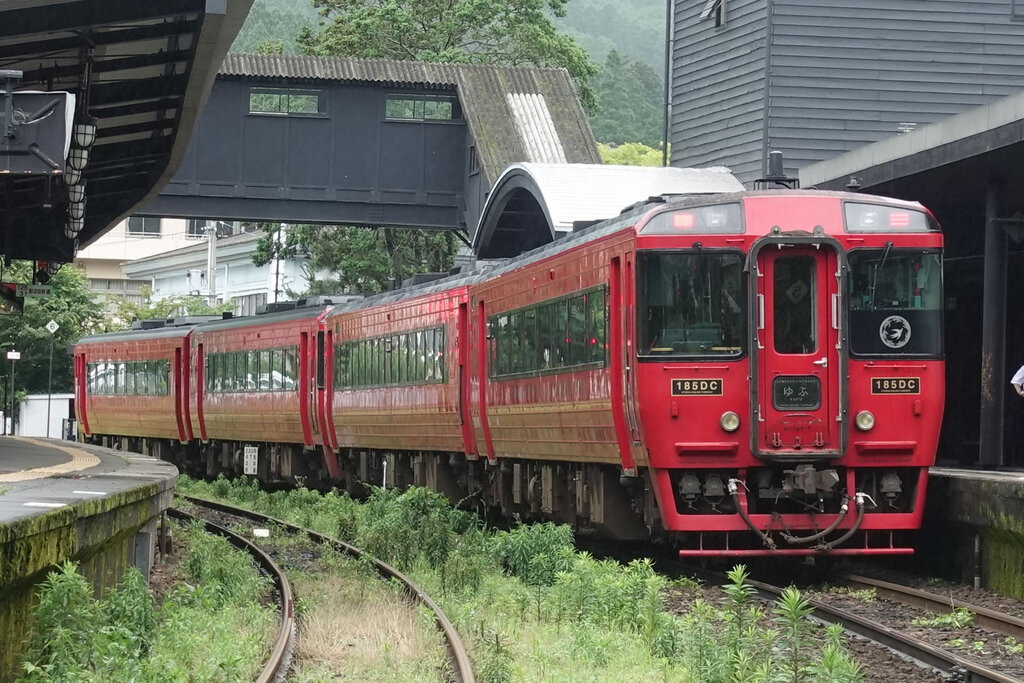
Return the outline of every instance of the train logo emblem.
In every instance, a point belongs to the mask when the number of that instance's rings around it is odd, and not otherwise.
[[[883,320],[879,328],[879,335],[881,340],[887,347],[895,349],[904,347],[909,341],[911,337],[911,326],[907,319],[898,315],[891,315]]]

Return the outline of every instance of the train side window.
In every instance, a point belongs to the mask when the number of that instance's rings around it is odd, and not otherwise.
[[[552,305],[552,330],[555,337],[555,356],[552,368],[563,368],[570,364],[569,356],[570,348],[569,300],[561,300]]]
[[[488,362],[489,376],[493,377],[498,374],[497,349],[499,328],[496,316],[491,316],[487,322],[488,328],[487,336]]]
[[[537,310],[535,306],[524,311],[523,316],[524,320],[523,325],[521,357],[522,366],[522,370],[528,372],[536,371],[539,367],[537,352],[538,347],[537,330]]]
[[[436,349],[435,344],[435,329],[423,330],[422,337],[423,369],[422,379],[428,383],[436,381],[436,376],[434,372],[434,358]]]
[[[130,361],[125,364],[126,368],[125,377],[125,393],[128,395],[136,395],[135,382],[135,368],[136,362]]]
[[[605,293],[603,288],[590,292],[588,299],[588,332],[589,362],[603,362],[605,358],[605,342],[606,316]]]
[[[93,385],[94,393],[102,396],[105,392],[105,362],[94,363],[94,383]]]
[[[496,375],[505,375],[509,374],[510,370],[509,356],[510,352],[509,319],[507,315],[503,315],[497,317],[496,353],[497,357],[496,370]]]
[[[157,368],[156,381],[156,395],[168,395],[169,364],[165,361],[156,361]]]
[[[447,381],[447,367],[445,359],[446,345],[447,336],[446,329],[442,327],[437,329],[435,336],[437,347],[437,351],[435,355],[435,365],[436,375],[442,383]]]
[[[522,359],[523,315],[523,311],[517,311],[510,314],[509,319],[509,337],[510,341],[509,348],[510,353],[509,358],[509,374],[515,374],[520,373],[524,370]]]
[[[586,362],[586,306],[586,296],[576,296],[571,299],[569,313],[570,317],[569,330],[569,365],[575,366]]]
[[[294,391],[298,388],[299,372],[298,347],[294,346],[284,348],[283,353],[282,382],[284,390],[290,391]]]
[[[277,350],[261,350],[259,353],[259,363],[258,386],[260,391],[280,390],[281,386],[278,380],[277,387],[273,386],[271,356],[275,352],[280,352]]]
[[[245,377],[245,387],[246,391],[255,391],[259,389],[258,380],[260,370],[259,367],[259,351],[255,350],[250,350],[247,354],[247,369]]]

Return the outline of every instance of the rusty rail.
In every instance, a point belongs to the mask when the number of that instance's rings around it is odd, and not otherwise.
[[[181,495],[180,497],[196,505],[244,517],[265,524],[274,524],[298,533],[303,533],[314,542],[331,546],[357,558],[368,557],[382,576],[396,579],[403,585],[405,594],[414,601],[430,609],[434,615],[435,623],[444,636],[455,683],[476,683],[468,654],[456,630],[439,606],[434,602],[432,598],[401,572],[387,564],[367,555],[360,549],[347,543],[298,526],[289,522],[248,510],[209,500]]]

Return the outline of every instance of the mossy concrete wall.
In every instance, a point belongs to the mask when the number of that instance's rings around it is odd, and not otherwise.
[[[8,524],[0,524],[0,681],[13,680],[29,626],[28,621],[35,597],[35,588],[55,565],[67,559],[78,562],[82,573],[92,582],[97,597],[116,584],[125,570],[136,563],[136,535],[141,531],[151,531],[162,513],[171,503],[175,477],[164,481],[143,484],[100,498],[74,503],[41,515],[20,519]]]
[[[1004,595],[1024,600],[1024,476],[995,473],[988,475],[980,472],[969,476],[932,473],[930,480],[924,524],[916,558],[917,569],[929,575],[953,579],[972,585],[976,574],[980,577],[982,586]],[[976,543],[980,544],[980,555],[976,553]]]

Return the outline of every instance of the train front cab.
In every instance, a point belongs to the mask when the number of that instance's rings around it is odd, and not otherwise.
[[[914,551],[906,533],[920,527],[928,468],[934,461],[944,399],[941,336],[941,235],[933,219],[919,205],[857,195],[775,191],[699,207],[693,202],[655,214],[639,231],[637,243],[636,345],[640,416],[664,528],[678,534],[684,556],[854,554],[908,554]]]

